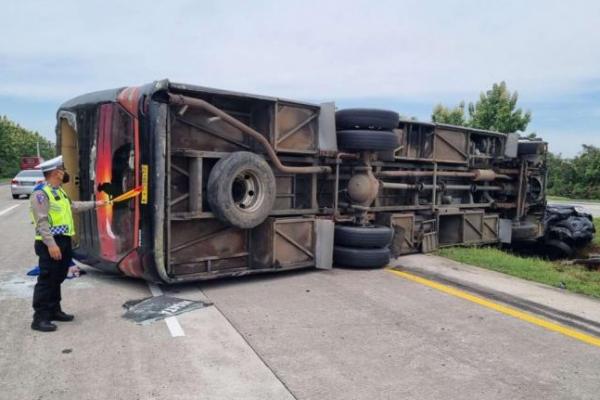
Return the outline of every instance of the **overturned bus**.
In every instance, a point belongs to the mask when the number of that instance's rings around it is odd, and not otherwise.
[[[430,252],[442,246],[487,244],[534,240],[544,235],[546,142],[522,139],[517,135],[400,119],[395,111],[354,109],[336,111],[334,103],[315,104],[206,88],[162,80],[143,86],[114,89],[84,95],[63,103],[57,113],[57,145],[67,168],[75,177],[65,187],[72,199],[109,199],[141,185],[141,194],[133,199],[76,216],[75,258],[103,270],[159,282],[169,283],[310,267],[328,269],[334,264],[353,267],[378,267],[387,264],[391,257],[417,252]]]

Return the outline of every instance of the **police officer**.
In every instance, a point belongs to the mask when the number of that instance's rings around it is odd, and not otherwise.
[[[61,308],[61,285],[67,275],[71,260],[71,236],[75,234],[72,212],[80,212],[108,204],[104,201],[87,201],[83,202],[71,201],[60,184],[69,182],[69,176],[64,167],[62,155],[42,163],[39,167],[45,176],[45,181],[36,186],[30,198],[31,212],[36,231],[35,242],[35,251],[39,258],[40,273],[34,289],[33,301],[34,315],[31,329],[46,332],[56,331],[57,327],[50,321],[72,321],[75,316],[65,313]]]

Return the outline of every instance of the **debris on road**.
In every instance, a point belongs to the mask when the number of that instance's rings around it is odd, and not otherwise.
[[[132,300],[122,304],[127,310],[122,317],[142,325],[147,325],[153,322],[198,309],[213,305],[211,302],[195,301],[182,299],[165,295],[151,297],[138,300]]]

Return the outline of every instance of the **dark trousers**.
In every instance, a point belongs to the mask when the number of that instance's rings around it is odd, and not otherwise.
[[[72,255],[71,252],[71,238],[67,236],[58,235],[53,237],[61,252],[62,256],[62,260],[55,260],[51,258],[47,247],[42,241],[36,240],[34,245],[36,254],[39,256],[39,264],[40,272],[34,290],[33,298],[34,320],[38,321],[51,319],[54,313],[60,310],[61,292],[61,285],[67,275]]]

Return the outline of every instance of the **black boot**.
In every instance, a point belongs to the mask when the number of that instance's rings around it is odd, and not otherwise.
[[[57,326],[47,320],[34,320],[31,325],[31,329],[44,332],[51,332],[56,330]]]
[[[68,322],[73,320],[74,319],[74,315],[69,314],[65,313],[61,310],[54,312],[52,319],[51,317],[51,320],[55,321]]]

